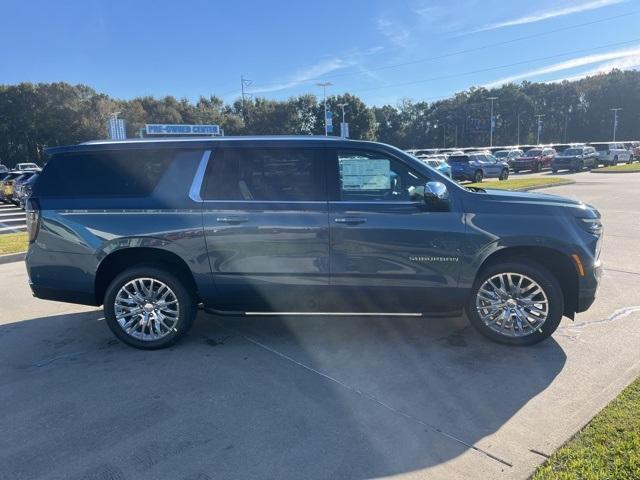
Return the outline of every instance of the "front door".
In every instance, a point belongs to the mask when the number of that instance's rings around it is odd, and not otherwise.
[[[329,277],[329,239],[324,165],[318,150],[313,149],[228,147],[213,153],[208,163],[203,191],[203,223],[210,265],[216,292],[215,307],[222,310],[247,311],[290,311],[313,310],[318,308],[317,300],[323,298],[322,289],[328,289]]]
[[[329,206],[329,225],[331,241],[331,290],[336,309],[355,311],[396,312],[417,312],[451,310],[459,303],[460,292],[457,287],[465,229],[462,211],[453,201],[430,206],[417,193],[430,179],[429,174],[421,173],[400,158],[372,150],[344,150],[334,149],[328,177],[330,199]],[[431,174],[436,182],[440,176]]]

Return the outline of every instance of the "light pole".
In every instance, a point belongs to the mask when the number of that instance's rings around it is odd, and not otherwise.
[[[617,107],[619,108],[615,108],[609,109],[614,112],[614,116],[613,133],[613,140],[615,143],[616,139],[616,135],[618,119],[618,111],[622,110],[622,108],[621,108]]]
[[[521,112],[517,114],[517,144],[519,147],[520,143],[520,118],[522,114],[522,112]]]
[[[491,104],[491,112],[490,117],[491,115],[490,124],[490,147],[494,146],[493,145],[493,140],[494,120],[494,101],[498,99],[498,97],[488,97],[487,100],[490,100]]]
[[[341,132],[341,136],[345,137],[344,136],[345,132],[343,130],[344,126],[343,128],[342,125],[346,123],[345,120],[345,107],[348,106],[348,103],[340,103],[336,105],[341,108],[342,112],[342,116]]]
[[[544,114],[538,114],[540,115],[535,115],[537,118],[537,145],[541,144],[540,143],[541,123],[541,118],[545,116]]]
[[[323,94],[324,112],[325,132],[325,136],[328,136],[327,112],[326,93],[326,87],[328,87],[334,85],[330,82],[319,82],[315,84],[323,88]]]

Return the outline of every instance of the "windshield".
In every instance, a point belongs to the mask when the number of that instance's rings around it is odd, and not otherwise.
[[[509,152],[507,151],[499,151],[495,153],[494,156],[498,158],[506,158],[509,156]]]
[[[534,157],[541,156],[542,154],[542,150],[540,149],[531,149],[527,151],[525,155],[528,157]]]

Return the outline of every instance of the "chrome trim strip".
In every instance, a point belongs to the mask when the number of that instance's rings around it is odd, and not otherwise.
[[[201,192],[204,177],[212,151],[207,149],[203,154],[189,191],[189,197],[195,202],[203,202],[200,192]]]
[[[379,312],[375,313],[361,312],[243,312],[247,316],[272,316],[276,315],[305,316],[320,316],[318,315],[327,316],[383,316],[406,317],[421,317],[423,313],[389,313]]]

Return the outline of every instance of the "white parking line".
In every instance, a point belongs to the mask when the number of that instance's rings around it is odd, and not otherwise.
[[[15,223],[17,222],[26,224],[26,220],[23,216],[23,218],[17,218],[7,219],[3,219],[0,223],[0,224]]]
[[[4,217],[19,216],[23,216],[25,215],[24,212],[20,211],[15,211],[17,212],[4,213],[0,213],[0,217]]]
[[[0,233],[16,233],[24,231],[26,231],[26,225],[22,227],[1,226],[4,224],[0,223]]]

